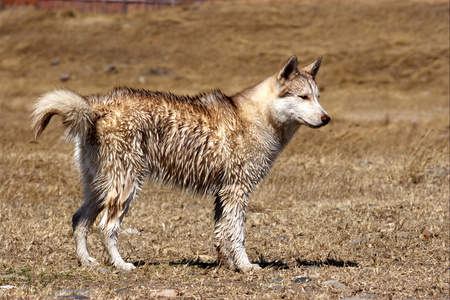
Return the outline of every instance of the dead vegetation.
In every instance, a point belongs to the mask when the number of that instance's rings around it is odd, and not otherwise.
[[[449,84],[449,6],[447,1],[301,1],[278,3],[260,1],[247,3],[209,3],[173,9],[124,15],[97,15],[68,10],[47,12],[26,8],[7,9],[0,13],[0,130],[1,134],[0,263],[0,297],[5,298],[57,298],[61,289],[87,290],[84,295],[90,299],[164,297],[160,292],[171,290],[180,298],[335,299],[375,294],[377,299],[445,299],[449,293]],[[324,108],[330,113],[333,122],[318,131],[302,127],[276,163],[271,173],[252,197],[246,220],[246,244],[250,259],[265,267],[259,274],[245,275],[216,267],[212,225],[212,201],[165,188],[149,182],[125,219],[122,227],[136,229],[122,235],[120,249],[124,258],[142,265],[133,273],[120,273],[104,265],[98,271],[77,268],[71,232],[71,217],[81,202],[79,179],[71,159],[72,147],[59,139],[64,132],[58,120],[54,120],[38,143],[33,140],[29,127],[30,107],[39,95],[57,86],[68,87],[84,93],[104,92],[119,84],[192,94],[201,90],[219,87],[226,93],[232,94],[270,75],[292,53],[305,64],[322,55],[324,59],[318,78]],[[88,241],[94,257],[104,257],[96,230]],[[301,283],[293,283],[300,276],[312,279]],[[69,74],[68,81],[60,82],[60,74]],[[333,279],[344,285],[323,284]]]

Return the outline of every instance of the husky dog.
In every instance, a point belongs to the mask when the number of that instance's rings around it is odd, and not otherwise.
[[[125,262],[121,257],[117,248],[118,230],[124,217],[147,177],[171,186],[177,186],[202,195],[212,195],[215,199],[214,230],[217,241],[216,246],[220,263],[243,272],[261,269],[258,265],[250,263],[244,245],[244,217],[249,197],[252,191],[268,173],[274,161],[301,125],[318,128],[327,124],[331,119],[318,102],[319,92],[315,79],[321,63],[321,58],[299,70],[296,56],[291,56],[276,73],[263,81],[230,97],[217,90],[192,97],[178,96],[170,93],[124,88],[116,88],[107,95],[81,96],[71,91],[57,90],[43,95],[34,106],[32,127],[37,138],[47,126],[53,115],[59,115],[68,131],[69,138],[75,141],[75,158],[81,170],[85,201],[73,216],[73,228],[78,261],[81,266],[98,265],[97,261],[89,255],[87,247],[87,235],[90,227],[100,212],[105,211],[100,225],[104,238],[104,244],[112,264],[119,269],[130,270],[135,268],[134,264]]]

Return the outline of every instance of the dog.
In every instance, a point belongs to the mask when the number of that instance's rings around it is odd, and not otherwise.
[[[36,102],[32,116],[32,128],[37,139],[54,115],[59,115],[68,131],[68,138],[75,142],[75,158],[81,171],[84,196],[84,202],[73,216],[72,223],[78,263],[85,267],[99,265],[89,254],[87,247],[87,237],[89,229],[100,212],[105,211],[99,226],[104,236],[104,245],[111,263],[118,269],[131,270],[135,268],[133,264],[122,260],[117,247],[118,231],[122,221],[147,177],[164,184],[188,190],[201,195],[211,195],[215,198],[214,219],[214,230],[219,263],[235,270],[246,272],[260,269],[259,265],[250,262],[244,247],[244,218],[249,197],[253,189],[266,177],[273,163],[302,124],[316,129],[329,123],[330,118],[319,103],[319,92],[315,79],[321,64],[322,57],[299,70],[296,56],[291,56],[276,73],[261,82],[230,97],[217,90],[190,97],[170,93],[120,87],[105,95],[81,96],[69,90],[55,90],[44,95]]]

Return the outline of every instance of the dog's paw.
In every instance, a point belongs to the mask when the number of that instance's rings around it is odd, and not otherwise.
[[[94,268],[99,266],[100,265],[98,261],[95,259],[91,257],[88,257],[84,259],[80,259],[79,262],[80,265],[85,268]]]
[[[260,271],[262,268],[257,264],[249,264],[242,266],[238,267],[238,270],[244,273],[250,273]]]
[[[117,263],[113,265],[118,269],[120,269],[124,271],[131,271],[135,269],[136,268],[133,263],[119,262],[121,263]]]

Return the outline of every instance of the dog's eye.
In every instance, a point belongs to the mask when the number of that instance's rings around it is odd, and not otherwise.
[[[307,100],[309,97],[306,95],[299,95],[300,98],[304,100]]]

